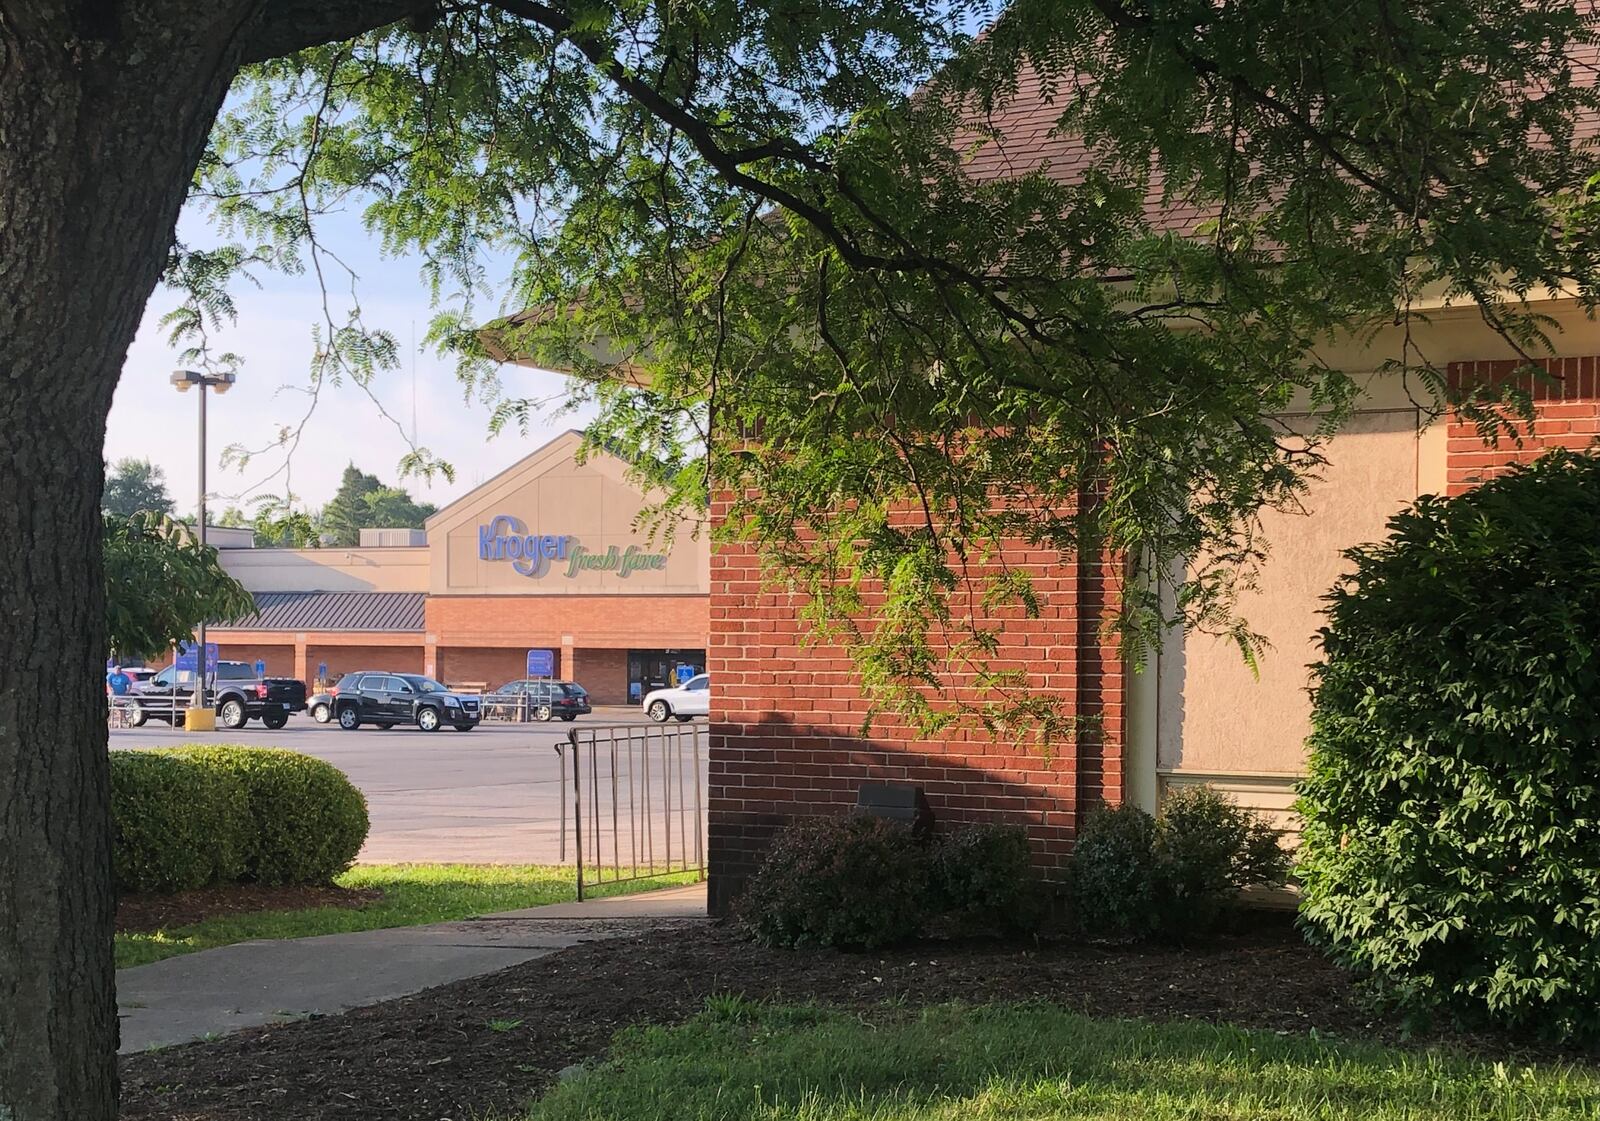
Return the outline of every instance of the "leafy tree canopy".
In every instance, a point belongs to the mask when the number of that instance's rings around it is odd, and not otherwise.
[[[159,514],[138,513],[127,517],[105,516],[103,548],[107,594],[108,644],[113,655],[146,656],[157,654],[191,638],[199,623],[239,618],[255,611],[253,596],[221,567],[215,548],[201,545],[189,527]]]
[[[159,515],[171,515],[175,506],[167,490],[163,469],[149,461],[130,457],[125,457],[116,461],[108,471],[102,501],[103,510],[108,514],[124,518],[140,512],[149,512]]]
[[[1258,555],[1258,511],[1293,500],[1320,462],[1319,440],[1293,437],[1270,418],[1293,403],[1336,429],[1358,386],[1317,353],[1329,336],[1413,321],[1436,295],[1476,306],[1515,355],[1540,352],[1543,325],[1523,299],[1555,287],[1594,303],[1597,247],[1578,123],[1596,111],[1589,6],[1569,0],[1361,0],[1339,5],[1269,0],[1175,7],[1136,0],[863,0],[799,8],[782,0],[441,2],[418,18],[255,64],[241,75],[200,168],[195,196],[219,224],[224,246],[178,249],[168,276],[189,294],[171,324],[198,362],[237,272],[262,265],[339,274],[317,231],[321,214],[359,202],[367,225],[389,250],[418,254],[440,309],[429,338],[459,353],[466,388],[498,401],[497,423],[519,424],[535,406],[498,382],[492,355],[512,352],[580,375],[565,407],[598,406],[592,441],[632,449],[670,508],[705,505],[710,477],[736,497],[728,531],[756,541],[775,575],[808,595],[813,624],[855,646],[870,687],[931,725],[944,718],[923,699],[954,658],[988,687],[987,718],[1048,717],[1009,675],[986,673],[996,609],[1034,610],[1038,595],[1024,574],[986,563],[1005,540],[1066,552],[1111,547],[1147,573],[1185,567],[1176,616],[1253,643],[1232,591]],[[310,379],[370,383],[396,361],[393,337],[350,304],[330,299]],[[1168,620],[1136,579],[1121,618],[1131,642],[1150,640]],[[1443,400],[1443,380],[1427,354],[1410,349],[1395,365],[1424,402]],[[1047,127],[1083,141],[1074,157],[1040,162]],[[406,473],[439,466],[421,447],[401,464]],[[857,622],[870,589],[887,596],[868,624]],[[1499,414],[1467,401],[1487,429]]]
[[[352,464],[346,467],[338,490],[316,518],[317,528],[335,545],[352,547],[359,544],[360,530],[367,528],[421,528],[424,522],[436,509],[432,504],[416,502],[404,489],[386,486],[375,476],[363,473]]]

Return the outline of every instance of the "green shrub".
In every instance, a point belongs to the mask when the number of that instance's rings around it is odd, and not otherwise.
[[[1032,856],[1025,828],[998,824],[974,824],[960,827],[939,842],[932,857],[931,880],[933,908],[968,927],[1018,933],[1035,930],[1044,916],[1046,905],[1042,885],[1032,866]]]
[[[1315,668],[1312,749],[1298,807],[1306,822],[1297,870],[1305,891],[1301,916],[1310,937],[1419,1018],[1445,1012],[1571,1037],[1600,1037],[1600,615],[1600,461],[1554,453],[1457,498],[1425,497],[1390,521],[1388,540],[1348,551],[1355,572],[1329,595],[1321,664]]]
[[[868,950],[916,936],[929,915],[928,857],[907,827],[881,818],[854,816],[802,818],[780,832],[740,901],[739,915],[742,925],[757,941],[770,946],[795,947],[813,945]]]
[[[267,884],[306,884],[327,882],[350,866],[368,835],[369,822],[365,798],[340,770],[323,761],[288,750],[220,746],[171,749],[174,757],[203,763],[235,776],[243,784],[247,805],[247,843],[244,854],[245,878]]]
[[[1127,805],[1115,808],[1097,807],[1088,812],[1077,834],[1069,871],[1069,894],[1073,923],[1088,937],[1112,941],[1132,941],[1149,937],[1156,929],[1158,877],[1156,850],[1156,824],[1153,817],[1136,807]]]
[[[1074,921],[1086,936],[1109,941],[1135,941],[1151,938],[1180,941],[1213,933],[1244,887],[1282,883],[1289,863],[1274,831],[1256,816],[1208,786],[1176,789],[1165,798],[1159,820],[1135,807],[1097,808],[1089,813],[1076,841],[1070,879]]]
[[[1172,790],[1163,802],[1156,826],[1156,847],[1161,885],[1157,931],[1167,938],[1180,938],[1187,933],[1203,934],[1214,930],[1243,887],[1283,883],[1288,871],[1288,856],[1280,845],[1275,831],[1257,816],[1210,787],[1202,785]]]
[[[242,872],[245,843],[246,797],[242,784],[230,773],[158,752],[118,750],[110,753],[114,881],[119,892],[174,892],[235,880]]]

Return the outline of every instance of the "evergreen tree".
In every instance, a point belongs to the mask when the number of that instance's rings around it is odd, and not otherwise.
[[[174,504],[166,487],[163,470],[150,461],[126,456],[113,464],[108,473],[102,499],[102,508],[105,513],[123,518],[142,512],[165,516],[173,514]]]

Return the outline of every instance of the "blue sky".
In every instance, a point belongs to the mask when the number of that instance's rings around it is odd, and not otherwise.
[[[418,497],[441,506],[502,470],[556,434],[575,425],[571,416],[532,425],[526,439],[514,431],[490,439],[488,407],[479,402],[465,402],[451,363],[424,351],[409,355],[412,330],[420,341],[433,311],[414,261],[384,258],[354,216],[332,216],[321,231],[359,275],[363,310],[369,324],[391,330],[407,354],[401,370],[383,375],[373,390],[386,409],[410,429],[414,386],[418,441],[456,468],[456,482],[412,480],[402,483]],[[282,494],[282,479],[262,481],[284,463],[280,452],[254,459],[243,472],[218,466],[223,447],[235,442],[256,448],[271,443],[282,426],[296,422],[306,409],[305,387],[312,346],[312,325],[321,319],[321,294],[312,276],[261,275],[261,288],[245,284],[235,287],[239,321],[218,340],[245,359],[236,388],[209,403],[208,489],[218,510],[248,491]],[[162,468],[179,510],[192,510],[197,486],[195,396],[179,395],[167,380],[179,361],[158,321],[177,301],[173,293],[158,288],[127,358],[110,415],[105,451],[108,461],[127,456],[149,459]],[[343,467],[350,462],[392,484],[407,443],[358,387],[350,384],[323,393],[291,463],[294,494],[315,507],[332,495]],[[553,374],[507,366],[501,373],[508,395],[542,397],[556,391],[561,381]],[[185,241],[201,241],[206,230],[192,218],[181,225]]]

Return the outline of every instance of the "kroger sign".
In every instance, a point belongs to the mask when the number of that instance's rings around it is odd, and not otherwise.
[[[665,569],[667,553],[651,553],[631,544],[625,551],[613,545],[600,554],[584,547],[575,536],[531,534],[521,519],[499,513],[489,523],[478,526],[478,553],[481,560],[510,562],[514,570],[525,576],[536,578],[545,575],[553,565],[564,569],[564,576],[571,578],[584,571],[613,572],[624,578],[636,571]]]

